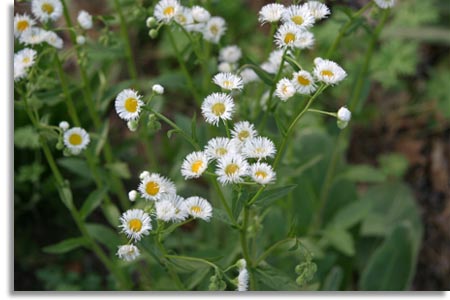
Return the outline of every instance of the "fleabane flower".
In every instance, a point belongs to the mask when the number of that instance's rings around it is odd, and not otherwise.
[[[266,137],[256,137],[251,139],[247,139],[243,145],[241,152],[245,157],[250,158],[254,158],[261,159],[274,156],[276,152],[276,149],[274,144],[271,140]]]
[[[168,222],[170,221],[175,222],[180,222],[185,220],[188,216],[188,211],[185,202],[184,198],[180,197],[179,195],[173,194],[166,194],[161,197],[160,201],[155,202],[156,215],[158,219]]]
[[[27,73],[27,69],[20,63],[14,63],[14,81],[18,81],[21,79],[26,77]]]
[[[294,95],[296,91],[296,89],[292,81],[287,78],[282,78],[277,84],[275,92],[275,95],[283,101],[286,101]]]
[[[223,47],[219,52],[219,60],[222,61],[230,63],[235,63],[239,61],[239,60],[242,56],[242,52],[240,48],[238,46],[234,45],[230,45],[230,46]]]
[[[303,30],[296,25],[292,23],[287,23],[282,25],[278,28],[278,29],[275,35],[275,42],[279,48],[287,48],[285,47],[292,48],[297,47],[299,38],[301,33]]]
[[[116,111],[120,118],[127,121],[131,120],[135,120],[139,118],[139,113],[140,115],[141,108],[144,103],[140,100],[141,96],[135,91],[131,89],[125,89],[118,94],[115,101],[115,107]]]
[[[395,4],[395,0],[374,0],[374,1],[377,5],[378,6],[383,9],[385,9],[393,7]]]
[[[14,33],[15,37],[19,37],[22,33],[31,28],[35,25],[35,21],[27,14],[26,13],[24,14],[16,14],[14,17]]]
[[[138,190],[143,198],[149,200],[159,200],[163,195],[168,194],[176,194],[176,188],[174,183],[170,180],[156,173],[150,173],[150,174],[142,178],[138,188]]]
[[[159,21],[164,23],[168,23],[173,20],[175,16],[181,8],[179,1],[175,0],[160,0],[155,7],[154,14],[155,18]]]
[[[193,19],[190,8],[184,7],[180,7],[174,17],[175,22],[176,22],[182,26],[186,29],[187,29],[191,28],[188,26],[193,24]]]
[[[50,20],[54,21],[61,17],[63,12],[63,8],[61,2],[58,0],[32,0],[31,8],[32,12],[40,21],[45,22],[46,22]]]
[[[243,87],[243,82],[241,77],[237,75],[235,75],[231,73],[217,73],[213,78],[213,82],[217,85],[226,90],[241,90]]]
[[[19,39],[20,42],[27,45],[34,45],[39,44],[45,41],[47,36],[47,31],[43,29],[36,27],[31,27],[23,32],[20,36]]]
[[[63,41],[55,32],[51,31],[47,31],[45,37],[45,42],[54,47],[54,48],[61,49],[63,48]]]
[[[79,153],[87,147],[90,142],[90,138],[88,133],[83,128],[77,127],[72,127],[64,132],[63,139],[64,144],[71,153],[75,155],[79,154]]]
[[[124,260],[125,261],[132,261],[136,259],[136,258],[140,256],[140,252],[138,248],[133,244],[129,244],[131,245],[123,245],[119,246],[117,253],[116,253],[119,258]]]
[[[293,74],[292,82],[294,85],[298,93],[308,95],[312,93],[316,90],[316,86],[314,82],[314,80],[312,76],[309,72],[302,70],[301,71],[295,72]]]
[[[262,162],[257,162],[257,163],[250,165],[250,175],[255,182],[264,185],[268,184],[273,183],[276,178],[276,175],[272,168],[269,164]]]
[[[208,21],[211,17],[211,16],[208,10],[207,11],[204,7],[198,6],[196,5],[191,8],[191,13],[193,18],[195,22],[200,23],[204,23]]]
[[[181,172],[182,176],[186,179],[197,178],[199,178],[207,168],[208,164],[208,159],[207,155],[203,152],[199,151],[195,152],[193,152],[188,155],[187,156],[184,160],[181,167]]]
[[[16,53],[14,56],[14,64],[22,64],[23,68],[28,68],[34,65],[37,53],[35,50],[28,48],[24,48]]]
[[[218,159],[222,157],[227,155],[234,154],[237,152],[236,146],[231,139],[223,137],[218,137],[212,139],[208,141],[207,145],[205,147],[205,152],[207,156],[211,159]]]
[[[92,28],[93,26],[93,22],[91,14],[90,14],[86,11],[82,10],[78,13],[77,20],[81,28],[85,29],[83,30],[88,30]]]
[[[257,81],[259,78],[255,71],[253,69],[249,68],[244,68],[239,74],[241,77],[244,84],[246,84],[252,82]]]
[[[186,199],[184,203],[186,207],[187,211],[192,217],[202,219],[206,221],[209,221],[212,216],[212,207],[210,203],[205,199],[197,196],[193,196]]]
[[[283,13],[285,9],[284,5],[276,3],[272,3],[264,6],[260,9],[258,19],[261,24],[268,22],[270,23],[277,22],[280,20]]]
[[[140,209],[130,209],[123,213],[120,219],[121,225],[118,227],[122,228],[122,232],[126,234],[128,238],[138,241],[144,236],[142,235],[148,235],[150,230],[152,229],[151,220],[149,215]]]
[[[343,80],[348,74],[336,63],[332,61],[319,58],[314,59],[315,67],[313,71],[314,75],[318,80],[327,84],[332,85],[336,84]]]
[[[206,40],[216,44],[218,43],[220,39],[224,34],[226,30],[226,23],[224,19],[216,16],[217,17],[211,17],[206,24],[203,30],[203,38]]]
[[[231,132],[232,137],[242,143],[246,141],[247,139],[251,139],[257,136],[257,132],[254,125],[247,121],[241,121],[236,123],[235,123],[233,128]]]
[[[211,124],[217,126],[220,120],[230,120],[234,111],[234,102],[231,96],[224,93],[213,93],[205,98],[203,102],[201,107],[203,116],[204,116],[206,122]]]
[[[293,24],[297,26],[302,29],[305,29],[310,27],[314,24],[315,20],[309,9],[306,6],[302,5],[292,5],[288,7],[287,7],[283,13],[281,18],[283,22]]]
[[[330,11],[328,7],[324,4],[320,2],[316,1],[309,1],[303,5],[309,9],[309,10],[315,20],[320,20],[326,18],[330,15]]]
[[[238,183],[243,181],[242,177],[248,175],[249,168],[249,164],[243,156],[235,154],[231,154],[218,159],[217,168],[215,173],[218,175],[218,181],[224,184],[234,183]]]
[[[314,41],[314,36],[310,31],[304,30],[300,32],[300,33],[298,36],[297,41],[295,45],[296,48],[301,49],[308,49],[313,47],[314,45],[315,39]]]

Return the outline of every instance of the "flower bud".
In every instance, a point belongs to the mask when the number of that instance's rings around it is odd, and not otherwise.
[[[164,92],[164,87],[159,84],[156,84],[152,86],[153,93],[154,91],[157,94],[162,95]]]
[[[78,45],[82,45],[85,44],[86,40],[86,38],[84,36],[80,35],[79,34],[76,38],[76,42]]]
[[[128,125],[129,130],[133,132],[137,130],[139,121],[137,120],[131,120],[127,122],[127,127]]]
[[[149,36],[153,39],[155,39],[158,35],[158,31],[155,29],[151,29],[149,32]]]
[[[133,202],[136,200],[137,196],[137,191],[135,190],[131,190],[128,194],[129,199],[132,203]]]
[[[62,121],[59,123],[59,127],[64,131],[66,131],[69,127],[70,126],[68,122],[66,121]]]
[[[146,21],[146,25],[149,29],[150,28],[154,27],[157,23],[156,19],[152,16],[151,16],[147,18]]]
[[[338,120],[340,120],[344,122],[349,122],[351,118],[351,113],[346,107],[342,107],[338,110],[337,115]]]

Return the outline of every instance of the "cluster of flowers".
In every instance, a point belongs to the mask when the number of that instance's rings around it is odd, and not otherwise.
[[[156,5],[154,11],[154,17],[149,17],[146,22],[148,27],[150,28],[154,26],[157,21],[160,24],[167,24],[174,21],[184,28],[187,32],[196,32],[201,34],[205,40],[217,44],[226,31],[226,22],[222,17],[216,16],[211,16],[210,12],[201,6],[186,7],[181,5],[178,0],[161,0]],[[150,30],[150,36],[155,37],[157,34],[157,30]]]
[[[130,244],[119,246],[117,254],[120,258],[129,261],[136,259],[140,254],[139,250],[132,242],[140,241],[143,236],[149,234],[153,227],[151,223],[152,219],[150,215],[154,215],[156,219],[166,222],[181,222],[191,217],[209,221],[212,216],[212,206],[207,200],[197,196],[193,196],[185,199],[177,194],[175,184],[169,179],[156,173],[150,173],[146,170],[140,174],[140,183],[137,190],[133,190],[129,192],[130,201],[135,201],[138,197],[147,201],[152,201],[155,209],[151,208],[150,214],[141,209],[130,209],[123,213],[120,219],[122,231],[130,240]]]
[[[54,32],[40,27],[36,26],[36,20],[25,12],[24,14],[16,14],[14,18],[14,35],[21,44],[32,47],[44,42],[58,49],[62,49],[64,44],[63,40]],[[58,20],[63,15],[63,6],[60,0],[32,0],[31,5],[31,10],[34,17],[41,22],[45,23]],[[19,80],[26,77],[29,68],[34,64],[37,52],[29,48],[25,48],[14,55],[14,81]],[[80,26],[83,30],[92,29],[92,16],[88,13],[84,11],[80,11],[77,19]],[[81,35],[77,37],[77,43],[84,44],[85,40],[84,36]]]

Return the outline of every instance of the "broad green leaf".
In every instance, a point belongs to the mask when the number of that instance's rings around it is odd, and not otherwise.
[[[84,219],[92,213],[102,202],[108,191],[108,187],[106,186],[104,187],[96,190],[91,193],[87,198],[83,204],[79,212],[82,219]]]
[[[328,226],[323,232],[323,235],[330,245],[334,247],[335,249],[348,256],[353,256],[355,253],[354,243],[352,235],[342,228]]]
[[[108,203],[108,204],[103,205],[103,211],[108,221],[113,227],[117,227],[119,224],[120,214],[119,210],[116,205],[112,203]]]
[[[80,158],[72,157],[64,157],[66,158],[61,158],[57,160],[58,165],[59,165],[69,171],[76,175],[77,175],[83,178],[92,179],[91,171],[90,170],[87,165],[86,161]]]
[[[292,275],[292,278],[287,275],[281,271],[267,264],[262,264],[255,269],[255,277],[258,282],[260,282],[272,290],[279,291],[290,291],[299,290],[298,286],[295,282],[295,274]]]
[[[356,182],[382,182],[386,180],[385,174],[379,170],[369,165],[353,165],[355,166],[350,166],[343,172],[338,176],[348,180]]]
[[[128,166],[126,163],[117,161],[118,162],[111,163],[106,165],[105,167],[113,174],[120,178],[128,179],[131,178],[131,174]]]
[[[121,243],[120,237],[117,232],[111,229],[111,228],[101,224],[89,223],[86,226],[87,230],[92,237],[96,240],[104,245],[114,253],[116,252],[117,248]]]
[[[397,153],[386,154],[380,155],[378,159],[382,170],[387,176],[392,176],[398,178],[402,178],[406,172],[409,166],[409,163],[407,159],[404,155]]]
[[[43,248],[43,251],[47,253],[56,254],[62,254],[70,251],[77,248],[88,245],[87,244],[87,240],[83,237],[80,237],[76,238],[70,238],[62,241],[56,244],[47,246]]]
[[[14,144],[17,148],[26,149],[35,149],[39,148],[40,145],[39,140],[39,134],[33,126],[29,125],[27,126],[21,127],[14,130]]]
[[[325,279],[321,288],[321,290],[326,291],[339,291],[344,277],[343,270],[340,266],[336,266],[331,269],[331,270],[327,275]]]
[[[261,194],[254,204],[256,204],[263,207],[271,205],[272,203],[281,198],[287,195],[294,190],[297,185],[295,184],[290,184],[292,185],[287,185],[282,187],[267,189],[261,193]]]
[[[366,217],[369,212],[371,208],[371,202],[358,200],[348,204],[340,209],[334,216],[332,220],[328,226],[332,227],[336,227],[344,229],[347,229],[362,221]]]

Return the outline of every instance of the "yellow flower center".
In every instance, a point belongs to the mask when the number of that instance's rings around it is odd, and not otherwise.
[[[28,64],[30,62],[30,58],[28,57],[24,57],[22,61],[24,64]]]
[[[224,80],[226,81],[223,81],[223,86],[226,88],[231,88],[232,86],[232,82],[228,80]]]
[[[219,156],[223,156],[227,154],[228,152],[226,148],[220,147],[222,148],[217,148],[216,150],[216,154]]]
[[[131,98],[127,98],[124,103],[124,106],[127,111],[131,113],[135,113],[137,111],[138,107],[138,100],[134,98],[130,97]]]
[[[304,21],[302,17],[300,16],[295,16],[290,19],[297,25],[302,25]]]
[[[306,77],[302,76],[299,76],[298,75],[297,80],[300,85],[306,86],[310,84],[310,79],[309,81]]]
[[[160,187],[159,184],[153,181],[151,181],[146,184],[146,191],[149,195],[154,196],[160,191]]]
[[[259,170],[255,172],[255,176],[258,177],[262,177],[264,179],[269,175],[265,172],[261,170]]]
[[[288,44],[294,41],[296,37],[295,34],[291,33],[287,33],[285,36],[284,40],[285,44]]]
[[[328,70],[323,70],[322,72],[321,70],[321,75],[324,76],[330,77],[334,75],[334,73],[332,71]]]
[[[22,32],[26,30],[28,27],[29,29],[29,22],[26,20],[20,20],[19,22],[18,20],[17,27],[18,31]]]
[[[238,136],[239,140],[243,141],[244,140],[250,136],[250,135],[249,131],[245,130],[241,130],[243,131],[239,132]]]
[[[43,11],[48,14],[49,14],[53,13],[54,9],[53,5],[49,3],[43,3],[41,7],[42,11]]]
[[[166,16],[169,16],[173,14],[175,9],[174,8],[173,6],[170,6],[168,7],[163,10],[163,14]]]
[[[139,219],[131,219],[128,223],[129,229],[134,232],[138,232],[142,229],[142,225],[143,225],[141,220]]]
[[[210,28],[210,30],[213,35],[217,35],[219,30],[217,26],[216,25],[212,25]]]
[[[77,134],[78,133],[74,133],[70,135],[69,139],[69,143],[72,145],[76,146],[81,144],[82,143],[82,139],[81,135]]]
[[[184,24],[188,21],[187,20],[185,16],[181,14],[176,17],[179,23]]]
[[[225,111],[225,105],[222,103],[215,103],[212,107],[212,112],[217,116],[221,116]]]
[[[228,165],[227,165],[225,169],[225,174],[229,176],[234,174],[239,170],[239,166],[236,164],[232,163]]]
[[[202,212],[202,210],[200,206],[196,205],[195,205],[190,208],[191,212],[198,214]]]
[[[203,165],[203,161],[202,160],[198,160],[194,162],[193,161],[191,168],[192,172],[197,173],[198,173],[200,169],[201,169]]]
[[[255,153],[257,154],[261,154],[265,152],[264,149],[265,148],[259,147],[255,149]]]

